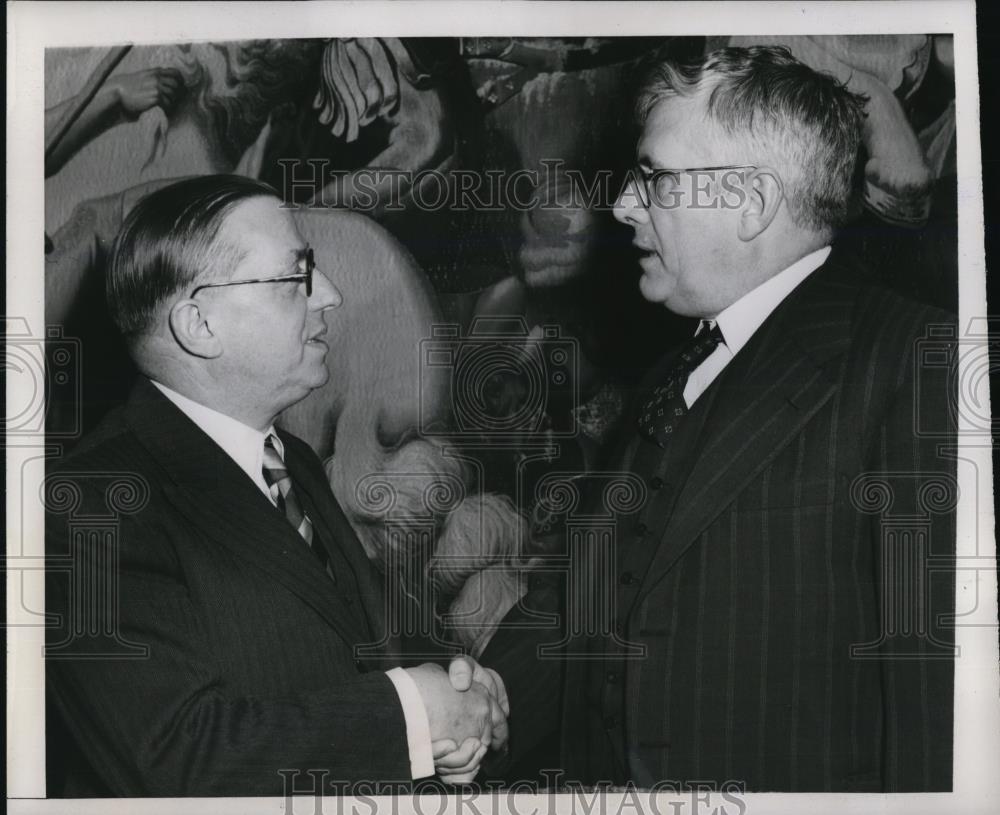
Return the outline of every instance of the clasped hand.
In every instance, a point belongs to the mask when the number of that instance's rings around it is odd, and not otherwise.
[[[451,783],[464,783],[473,780],[488,749],[500,750],[506,745],[508,734],[507,718],[510,709],[505,687],[497,672],[481,666],[469,656],[459,656],[452,660],[446,673],[440,666],[429,663],[408,670],[418,687],[428,715],[435,768],[442,779]]]

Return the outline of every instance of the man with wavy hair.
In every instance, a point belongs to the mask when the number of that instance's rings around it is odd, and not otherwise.
[[[633,229],[644,298],[700,322],[694,337],[652,369],[636,398],[616,468],[642,475],[648,491],[644,507],[618,523],[613,626],[572,645],[590,657],[568,661],[563,754],[569,778],[671,788],[694,784],[732,791],[906,791],[951,789],[953,645],[943,619],[953,608],[955,465],[943,448],[956,442],[950,413],[953,317],[870,285],[863,271],[830,247],[848,217],[863,124],[863,99],[774,46],[717,50],[693,65],[658,64],[639,91],[637,166],[615,209],[615,218]],[[936,345],[938,365],[922,365],[921,341]]]

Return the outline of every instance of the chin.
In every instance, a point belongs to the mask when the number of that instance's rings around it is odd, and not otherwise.
[[[665,304],[670,295],[670,286],[668,281],[661,277],[654,277],[644,273],[639,282],[639,286],[640,292],[644,299],[652,303]]]
[[[316,372],[311,384],[311,388],[314,389],[324,385],[330,380],[330,374],[328,368],[324,365],[321,371]]]
[[[304,392],[302,398],[312,392],[326,384],[329,380],[330,376],[329,371],[324,363],[320,363],[320,366],[312,367],[305,371],[302,371],[298,381],[301,388]]]

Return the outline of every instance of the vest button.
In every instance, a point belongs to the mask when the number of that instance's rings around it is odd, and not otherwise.
[[[604,724],[606,729],[612,730],[618,727],[619,721],[619,716],[612,715],[605,718]]]
[[[606,680],[608,684],[616,684],[618,681],[618,675],[613,672],[608,672],[606,676]]]
[[[656,490],[660,490],[664,485],[663,479],[658,476],[654,476],[650,481],[650,485],[652,489]]]
[[[626,571],[620,576],[620,580],[621,584],[625,585],[629,585],[635,582],[637,582],[631,572]]]
[[[640,522],[636,524],[634,529],[635,533],[640,536],[644,536],[648,531],[648,527],[644,522]]]

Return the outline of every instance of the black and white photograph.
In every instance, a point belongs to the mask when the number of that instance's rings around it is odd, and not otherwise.
[[[996,812],[1000,794],[990,789],[1000,751],[1000,680],[982,175],[974,3],[316,3],[8,3],[6,449],[7,502],[7,802],[11,812],[426,812],[570,812],[739,815],[772,812]]]

